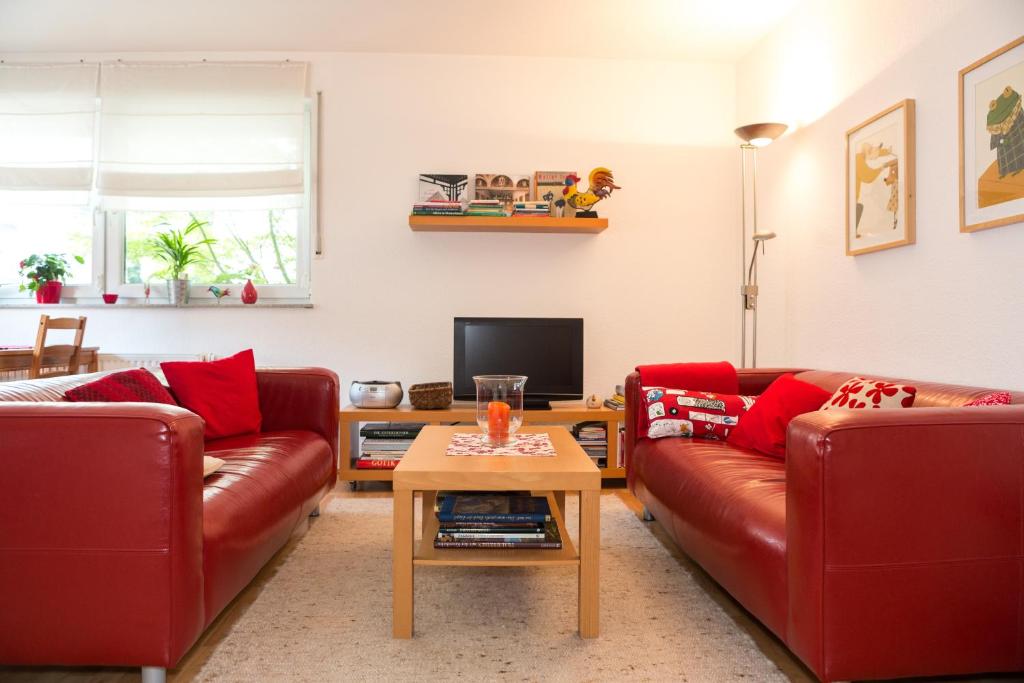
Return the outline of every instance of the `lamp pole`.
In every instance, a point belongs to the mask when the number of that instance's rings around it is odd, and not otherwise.
[[[786,124],[770,123],[756,123],[737,128],[735,132],[744,142],[740,145],[741,155],[741,308],[741,367],[747,368],[747,312],[751,310],[751,367],[757,368],[757,296],[758,292],[757,267],[757,250],[759,245],[764,252],[764,242],[775,237],[775,233],[762,233],[758,231],[757,208],[757,148],[769,144],[786,130]],[[746,158],[749,150],[751,158],[751,203],[753,252],[748,268],[746,255],[747,225],[747,177]]]

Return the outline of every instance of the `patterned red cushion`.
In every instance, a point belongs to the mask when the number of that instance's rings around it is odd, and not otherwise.
[[[724,440],[754,402],[754,397],[732,395],[655,387],[644,387],[645,407],[649,422],[648,435],[651,439],[671,436],[694,437],[716,440]]]
[[[821,409],[825,410],[834,409],[899,408],[908,408],[913,405],[916,394],[916,387],[860,377],[856,377],[849,380],[836,391]]]
[[[1007,405],[1011,403],[1011,394],[1006,391],[998,391],[986,395],[973,400],[965,404],[965,407],[987,406],[996,405]]]
[[[115,373],[66,391],[64,395],[68,401],[77,402],[141,402],[177,405],[173,397],[154,375],[147,370],[141,368]]]

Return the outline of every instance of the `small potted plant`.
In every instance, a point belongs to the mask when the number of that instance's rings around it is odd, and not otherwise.
[[[35,293],[37,303],[44,304],[51,304],[60,303],[63,284],[70,272],[70,267],[65,254],[48,253],[48,254],[33,254],[19,263],[19,275],[27,280],[19,285],[19,291],[30,291]],[[84,258],[76,255],[72,257],[78,264],[84,264]]]
[[[191,242],[189,236],[194,232],[209,224],[192,216],[191,222],[184,229],[159,232],[149,241],[155,257],[165,262],[167,266],[164,272],[169,276],[166,281],[169,301],[170,305],[180,305],[189,303],[190,284],[186,270],[190,265],[206,260],[201,251],[202,246],[213,244],[216,240],[209,238]]]

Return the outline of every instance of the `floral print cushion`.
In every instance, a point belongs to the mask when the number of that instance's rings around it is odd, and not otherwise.
[[[915,387],[896,383],[859,377],[855,377],[849,380],[840,387],[822,407],[821,410],[842,409],[908,408],[913,405],[917,391]]]

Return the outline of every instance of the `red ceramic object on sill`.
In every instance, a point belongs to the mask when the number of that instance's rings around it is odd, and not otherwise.
[[[119,294],[115,293],[105,293],[101,295],[105,304],[115,304],[119,298]]]
[[[38,288],[35,293],[37,303],[42,304],[56,304],[60,303],[63,283],[59,281],[47,281]]]
[[[255,304],[258,299],[258,293],[250,278],[246,283],[241,291],[240,298],[243,304]]]

